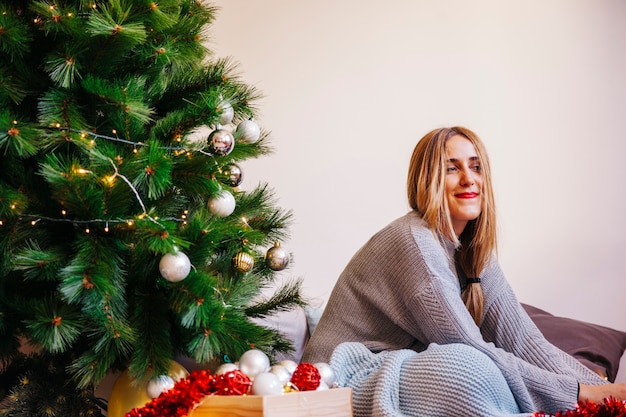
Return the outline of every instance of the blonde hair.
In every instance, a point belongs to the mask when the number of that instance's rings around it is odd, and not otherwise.
[[[458,248],[455,257],[457,265],[468,277],[478,277],[483,269],[487,266],[497,249],[495,202],[493,194],[490,165],[485,146],[478,136],[470,130],[462,127],[438,128],[428,133],[417,143],[411,158],[408,172],[407,193],[410,207],[418,212],[432,230],[449,238]],[[482,209],[478,218],[469,222],[459,237],[455,234],[445,193],[446,144],[448,139],[457,135],[463,136],[472,143],[480,160],[483,183],[481,194]],[[483,311],[483,293],[479,283],[467,285],[462,294],[463,301],[477,324],[481,323]]]

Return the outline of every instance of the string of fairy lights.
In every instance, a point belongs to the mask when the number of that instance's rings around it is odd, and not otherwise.
[[[138,203],[142,207],[142,212],[132,218],[113,218],[103,219],[99,218],[89,219],[79,219],[67,218],[68,212],[64,209],[60,210],[62,217],[54,217],[37,214],[18,213],[16,217],[29,221],[32,226],[36,226],[40,222],[44,221],[69,223],[85,226],[85,233],[91,233],[91,224],[104,224],[103,232],[108,233],[110,229],[110,225],[125,224],[129,227],[133,227],[137,220],[147,219],[165,229],[161,221],[168,222],[178,222],[186,225],[188,216],[188,210],[184,210],[180,217],[166,217],[162,218],[150,216],[138,191],[127,177],[120,173],[114,161],[107,158],[114,170],[113,174],[106,177],[104,182],[112,184],[116,178],[121,178],[133,193]],[[133,152],[137,153],[139,148],[153,146],[147,143],[130,141],[119,137],[116,130],[112,130],[113,136],[86,131],[63,127],[59,123],[51,126],[61,131],[67,131],[78,134],[82,140],[90,137],[90,145],[94,146],[98,139],[120,143],[133,146]],[[213,154],[202,149],[182,146],[159,146],[158,149],[175,152],[175,155],[197,153],[212,157]],[[80,175],[95,175],[91,170],[79,168],[73,172]],[[18,210],[18,203],[11,203],[10,210]],[[247,219],[243,216],[241,220],[244,225],[248,226]],[[6,221],[0,218],[0,226],[4,226]],[[220,129],[219,123],[215,129]],[[180,137],[176,141],[183,141]],[[12,123],[17,124],[17,120]]]

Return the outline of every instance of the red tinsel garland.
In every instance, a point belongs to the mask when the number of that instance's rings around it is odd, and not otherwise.
[[[173,388],[164,392],[141,408],[136,408],[127,413],[124,417],[185,417],[205,396],[213,394],[218,395],[241,395],[247,393],[251,383],[250,378],[238,369],[224,374],[214,375],[206,370],[197,370],[190,373],[187,377],[176,382]]]
[[[576,409],[558,412],[554,415],[541,412],[533,414],[534,417],[626,417],[626,401],[618,400],[611,398],[606,398],[603,403],[584,402],[576,404]]]

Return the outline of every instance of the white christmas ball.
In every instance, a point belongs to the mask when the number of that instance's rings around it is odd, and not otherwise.
[[[319,371],[321,380],[326,383],[327,387],[332,387],[336,381],[336,375],[334,371],[329,364],[320,362],[321,363],[315,363],[314,365],[317,369]]]
[[[268,372],[273,374],[277,376],[283,385],[287,384],[290,380],[292,375],[292,373],[287,370],[288,369],[283,366],[278,364],[276,364],[270,367]]]
[[[177,250],[173,253],[166,253],[161,259],[159,263],[159,269],[160,273],[167,281],[174,282],[178,282],[184,280],[189,275],[191,268],[191,263],[187,255]]]
[[[220,115],[219,122],[220,124],[225,125],[229,124],[233,121],[234,115],[234,110],[232,106],[229,102],[225,101],[218,106],[218,111]]]
[[[283,384],[280,380],[275,374],[267,372],[262,372],[257,375],[252,383],[250,390],[251,394],[256,395],[275,395],[283,393]]]
[[[270,362],[268,356],[263,352],[257,349],[252,349],[247,351],[240,357],[239,362],[239,369],[245,374],[252,379],[253,379],[259,374],[267,371],[270,367]]]
[[[240,140],[244,142],[251,143],[257,142],[260,137],[260,128],[256,122],[250,119],[251,120],[244,120],[238,124],[235,133]]]
[[[320,380],[320,384],[319,385],[316,389],[316,391],[321,391],[328,390],[329,388],[329,386],[322,380]]]
[[[210,198],[208,202],[208,207],[211,213],[219,217],[226,217],[233,213],[236,205],[235,199],[233,195],[228,191],[222,190],[219,194],[214,197]]]
[[[174,387],[175,381],[170,376],[166,375],[161,375],[150,379],[147,385],[146,390],[147,395],[151,398],[156,398],[162,393]]]
[[[281,366],[285,367],[290,374],[293,374],[296,369],[298,364],[294,361],[285,359],[278,362],[277,365],[281,365]]]
[[[223,363],[225,364],[220,365],[215,372],[215,374],[219,375],[228,373],[238,369],[237,365],[233,363]]]

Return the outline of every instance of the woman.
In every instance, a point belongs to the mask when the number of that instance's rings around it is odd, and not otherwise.
[[[471,415],[498,416],[541,411],[552,412],[573,408],[577,400],[601,401],[608,396],[626,400],[626,384],[610,384],[547,341],[524,311],[506,280],[496,260],[496,218],[489,162],[484,145],[473,131],[460,127],[434,129],[420,140],[411,157],[408,179],[408,198],[412,210],[377,233],[357,252],[339,278],[302,359],[309,362],[330,362],[338,375],[339,383],[353,388],[355,415]]]

